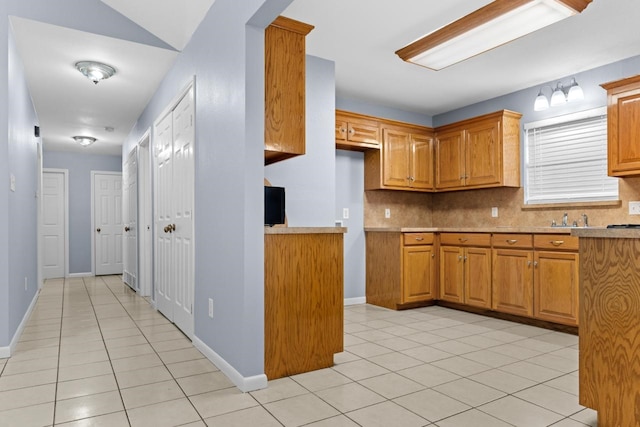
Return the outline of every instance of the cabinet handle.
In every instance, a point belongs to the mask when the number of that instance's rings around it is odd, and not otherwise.
[[[354,130],[352,127],[350,130],[349,128],[349,133],[352,134],[354,134]]]
[[[464,261],[465,263],[468,258],[467,256],[464,256]]]
[[[507,239],[506,242],[507,243],[511,245],[515,244],[519,240],[515,239]]]
[[[431,255],[432,258],[435,258],[435,254],[433,252]]]
[[[527,261],[527,266],[530,267],[531,267],[532,262],[531,261]]]
[[[459,241],[462,243],[466,242],[470,239],[466,238],[459,238]]]
[[[342,128],[340,130],[341,133],[345,133],[347,130],[348,129]]]
[[[458,257],[459,261],[463,260],[462,259],[462,257],[460,254]]]
[[[538,264],[538,263],[536,260],[534,263],[534,267],[537,268]]]
[[[425,239],[422,237],[415,237],[415,240],[418,241],[422,241]]]
[[[563,242],[565,241],[559,240],[554,240],[549,242],[551,243],[551,244],[555,246],[559,246],[565,243]]]

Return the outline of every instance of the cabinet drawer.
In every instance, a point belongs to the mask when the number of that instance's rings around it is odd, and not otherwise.
[[[487,233],[442,233],[440,236],[441,245],[470,246],[484,246],[489,247],[491,244],[491,235]]]
[[[418,245],[429,245],[433,244],[434,238],[434,233],[403,233],[403,242],[405,246]]]
[[[579,237],[571,236],[564,234],[541,234],[539,235],[534,235],[534,244],[535,248],[539,249],[562,250],[566,250],[577,251],[579,244]]]
[[[494,247],[513,248],[533,248],[533,239],[532,235],[528,234],[494,234],[492,237],[492,244]]]

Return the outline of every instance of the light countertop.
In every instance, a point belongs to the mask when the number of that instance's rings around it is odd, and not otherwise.
[[[342,234],[347,232],[347,227],[276,227],[272,227],[264,226],[264,234],[323,234],[338,233]]]
[[[436,232],[440,233],[444,232],[467,233],[527,233],[560,234],[572,234],[572,230],[579,229],[576,227],[546,227],[524,226],[507,226],[503,227],[500,226],[496,227],[475,227],[471,228],[467,227],[365,227],[365,231],[370,232],[400,232],[404,233],[419,232]],[[594,230],[598,228],[586,228],[585,230]]]
[[[612,239],[631,238],[640,238],[640,229],[609,229],[602,227],[593,227],[595,228],[577,229],[573,229],[571,233],[574,237],[575,236],[582,238],[608,238]]]

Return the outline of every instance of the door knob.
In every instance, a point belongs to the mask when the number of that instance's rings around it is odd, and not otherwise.
[[[102,229],[98,228],[95,230],[99,233],[102,231],[100,230]]]
[[[131,229],[127,226],[123,228],[125,229],[124,230],[125,232],[129,232],[130,230]]]
[[[171,230],[171,231],[175,231],[176,229],[176,225],[174,224],[170,224]]]

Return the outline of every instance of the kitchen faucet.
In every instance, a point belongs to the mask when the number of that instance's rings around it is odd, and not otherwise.
[[[565,212],[562,218],[562,223],[560,224],[564,227],[568,226],[568,213]]]
[[[588,227],[589,226],[588,222],[588,218],[587,214],[582,213],[584,214],[582,214],[583,220],[583,225],[584,227]]]

